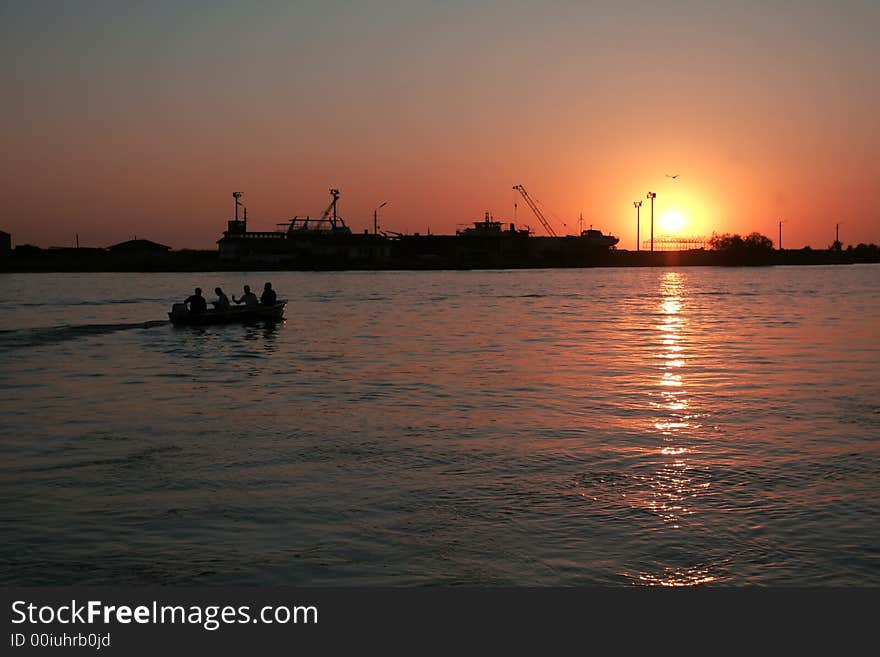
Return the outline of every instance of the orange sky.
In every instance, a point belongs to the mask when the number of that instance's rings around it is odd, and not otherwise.
[[[839,221],[843,243],[880,242],[880,128],[875,25],[880,24],[880,4],[797,2],[720,4],[689,2],[472,2],[426,3],[381,1],[304,6],[268,2],[257,9],[232,3],[152,3],[136,8],[99,3],[3,5],[0,16],[13,36],[2,43],[4,208],[0,228],[13,234],[14,244],[72,245],[78,232],[81,245],[105,246],[137,235],[178,247],[212,248],[232,212],[232,190],[244,191],[252,229],[269,229],[293,215],[319,214],[329,201],[328,187],[341,188],[340,213],[356,231],[372,226],[372,209],[387,200],[379,218],[382,228],[402,232],[450,233],[489,210],[498,218],[516,219],[541,234],[540,224],[510,188],[521,183],[552,211],[557,232],[576,232],[579,211],[587,223],[621,237],[621,248],[635,247],[635,200],[643,199],[641,236],[649,235],[647,190],[657,191],[656,217],[674,209],[685,216],[685,233],[762,232],[776,241],[780,218],[786,248],[829,246]]]

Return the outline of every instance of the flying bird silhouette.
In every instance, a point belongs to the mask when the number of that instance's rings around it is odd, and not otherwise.
[[[680,174],[670,175],[671,174],[666,174],[666,177],[674,179],[678,178]]]

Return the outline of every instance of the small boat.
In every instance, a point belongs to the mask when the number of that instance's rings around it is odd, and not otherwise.
[[[175,303],[168,315],[173,325],[201,325],[268,320],[273,322],[282,320],[287,300],[278,300],[274,305],[268,306],[261,305],[257,306],[234,306],[227,310],[208,309],[205,313],[193,313],[189,311],[184,303]]]

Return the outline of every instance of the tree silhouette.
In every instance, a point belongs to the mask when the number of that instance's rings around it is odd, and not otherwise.
[[[757,232],[753,232],[745,237],[735,234],[713,234],[709,241],[710,248],[720,253],[723,261],[728,264],[764,264],[768,262],[773,250],[773,244],[771,239]]]

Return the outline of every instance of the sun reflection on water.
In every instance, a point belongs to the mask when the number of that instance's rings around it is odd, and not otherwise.
[[[695,420],[698,416],[691,407],[687,377],[687,333],[686,292],[684,276],[677,272],[665,272],[660,285],[660,299],[656,329],[660,332],[659,349],[655,356],[658,363],[659,377],[651,382],[651,406],[658,413],[652,425],[661,442],[657,447],[658,458],[653,472],[642,479],[647,490],[631,502],[636,506],[648,510],[659,517],[669,532],[680,532],[700,524],[692,517],[698,512],[695,507],[698,497],[706,492],[709,486],[706,473],[691,462],[694,454],[694,437],[700,426]],[[657,586],[689,586],[709,583],[716,579],[705,566],[686,567],[667,565],[654,572],[641,572],[635,578],[639,583]]]
[[[661,576],[643,573],[638,576],[638,581],[643,584],[649,586],[682,587],[693,586],[710,583],[716,581],[716,577],[711,575],[709,569],[705,568],[695,568],[681,569],[665,568]]]

